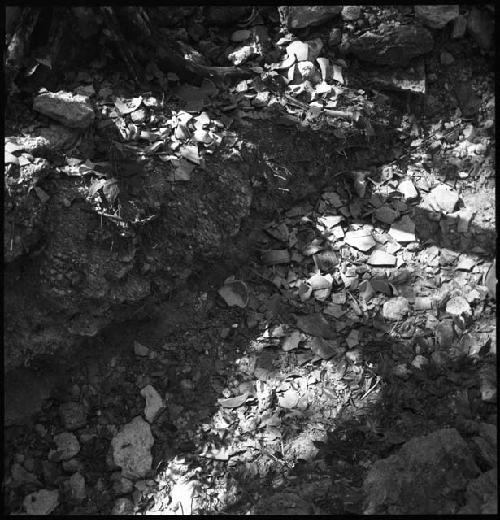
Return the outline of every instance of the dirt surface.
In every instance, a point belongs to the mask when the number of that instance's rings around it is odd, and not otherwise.
[[[276,40],[294,35],[296,41],[319,39],[343,78],[330,83],[343,92],[334,110],[361,112],[358,122],[339,115],[327,121],[312,115],[311,100],[288,85],[280,94],[259,84],[267,79],[257,71],[253,88],[238,81],[217,87],[198,110],[180,83],[156,75],[138,91],[121,68],[90,66],[66,71],[52,92],[93,85],[96,120],[84,132],[58,123],[51,140],[8,149],[10,156],[22,150],[27,164],[6,155],[5,269],[4,492],[5,514],[452,514],[496,513],[496,287],[494,56],[470,32],[454,38],[454,21],[432,30],[409,7],[362,7],[361,12],[307,13],[319,24],[291,30],[300,13],[263,8],[247,27],[265,27],[271,43],[258,47],[250,64],[259,67],[284,59]],[[423,94],[381,86],[375,76],[391,77],[386,65],[363,61],[363,33],[382,24],[398,28],[398,21],[431,31],[433,44],[424,54],[426,88]],[[214,64],[238,49],[233,32],[249,12],[233,10],[234,20],[224,20],[211,7],[200,15],[182,10],[165,23],[165,34],[188,42]],[[7,110],[6,143],[46,132],[55,121],[32,110],[38,78],[27,79]],[[213,141],[180,161],[179,151],[187,143],[181,132],[194,132],[182,114],[199,117],[205,111]],[[110,115],[119,100],[139,98],[144,100],[128,113]],[[156,135],[144,140],[131,136],[134,130]],[[205,21],[215,31],[196,37]],[[410,78],[410,70],[397,63],[398,74]],[[440,12],[433,24],[456,15]],[[433,461],[424,462],[430,446],[436,451]],[[257,93],[268,102],[251,105]],[[203,38],[216,43],[210,54]],[[461,16],[472,16],[469,8],[460,8]],[[284,100],[278,109],[271,96]],[[389,44],[399,40],[389,32]]]

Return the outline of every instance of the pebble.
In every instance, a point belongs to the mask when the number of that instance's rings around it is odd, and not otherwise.
[[[468,316],[471,314],[471,308],[469,304],[465,298],[461,296],[457,296],[452,298],[447,302],[446,307],[446,312],[454,316],[461,316],[464,314]]]
[[[51,490],[43,489],[36,492],[28,494],[23,501],[23,505],[28,515],[47,515],[53,512],[55,508],[59,505],[59,494],[58,490]]]
[[[145,357],[149,355],[149,350],[148,348],[137,341],[134,341],[134,351],[135,355],[142,357]]]
[[[397,258],[393,255],[384,251],[378,250],[374,250],[370,256],[367,261],[369,265],[380,266],[395,266],[397,262]]]
[[[408,179],[404,180],[398,185],[397,190],[399,192],[407,199],[413,199],[418,197],[418,193],[412,181]]]
[[[358,364],[362,362],[363,360],[363,356],[361,350],[358,348],[354,348],[356,349],[348,350],[345,355],[347,360],[351,362],[351,363]]]
[[[64,432],[54,436],[54,441],[56,445],[57,449],[49,451],[49,460],[58,462],[59,461],[68,460],[74,457],[80,450],[80,445],[76,437],[73,433]]]
[[[147,385],[140,392],[141,396],[145,398],[146,402],[144,413],[146,419],[149,423],[153,422],[160,409],[164,408],[164,403],[162,397],[152,385]]]
[[[122,476],[121,472],[112,473],[111,480],[115,482],[113,482],[113,492],[119,495],[128,494],[132,492],[134,488],[134,484],[131,480],[126,478]]]
[[[20,463],[17,462],[12,465],[11,470],[11,475],[13,480],[19,485],[29,483],[39,483],[39,482],[36,476],[25,469]]]
[[[74,473],[83,469],[83,464],[77,459],[73,458],[62,462],[62,466],[64,471],[68,473]]]
[[[114,463],[118,466],[122,468],[123,475],[128,478],[137,478],[144,477],[151,468],[152,461],[151,448],[154,443],[154,439],[152,435],[150,425],[139,416],[137,416],[129,423],[123,426],[119,433],[115,435],[111,441],[112,451]]]
[[[78,429],[86,425],[87,421],[87,412],[85,407],[82,403],[72,402],[67,402],[61,404],[59,408],[59,414],[63,423],[64,427],[69,431],[73,431]]]
[[[357,5],[352,6],[348,5],[342,7],[341,15],[342,19],[346,21],[355,21],[359,19],[361,15],[361,7]]]
[[[408,314],[410,310],[409,303],[407,299],[403,297],[399,297],[391,299],[385,302],[382,309],[382,315],[384,319],[392,321],[400,321]]]
[[[415,367],[415,368],[420,369],[424,366],[428,364],[429,362],[427,358],[421,355],[416,355],[411,364]]]
[[[441,348],[447,348],[451,346],[455,337],[455,332],[453,326],[453,322],[450,320],[442,320],[436,328],[435,331],[437,340]]]
[[[466,255],[460,255],[458,264],[456,268],[458,270],[467,271],[471,271],[476,264],[476,262],[471,258]]]
[[[424,296],[426,297],[415,297],[414,305],[414,309],[418,311],[424,310],[428,310],[432,308],[432,300],[430,297]]]

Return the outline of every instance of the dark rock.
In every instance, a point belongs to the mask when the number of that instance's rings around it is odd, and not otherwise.
[[[363,485],[366,496],[366,505],[364,514],[456,514],[459,508],[455,497],[465,492],[469,480],[477,476],[480,472],[467,445],[456,429],[446,428],[422,437],[416,437],[405,443],[399,451],[387,458],[377,461],[368,472]]]
[[[280,17],[281,22],[290,29],[299,29],[307,27],[319,25],[336,16],[341,12],[342,6],[311,6],[283,6],[279,7]]]
[[[74,402],[68,402],[60,405],[59,409],[59,413],[64,426],[68,431],[73,431],[86,425],[87,417],[87,412],[85,407],[83,404]]]
[[[431,51],[434,43],[432,35],[427,29],[408,25],[402,25],[395,27],[384,25],[377,33],[371,32],[367,32],[352,40],[347,51],[363,61],[367,61],[381,65],[400,66],[406,66],[413,58],[427,53]]]
[[[467,22],[467,29],[469,33],[482,50],[489,50],[492,44],[495,27],[494,17],[485,11],[476,7],[473,7],[469,15]]]
[[[494,515],[498,514],[498,495],[497,470],[496,468],[484,473],[468,483],[466,494],[467,503],[458,512],[459,514],[478,515],[487,514]]]
[[[208,11],[206,14],[206,20],[209,24],[218,25],[227,25],[241,20],[249,14],[252,10],[247,6],[212,6],[208,7]]]
[[[415,8],[415,17],[428,27],[435,29],[440,29],[459,16],[459,5],[417,5]]]

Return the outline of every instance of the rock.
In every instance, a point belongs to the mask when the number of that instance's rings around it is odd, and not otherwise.
[[[364,252],[368,251],[374,247],[377,243],[373,238],[370,230],[366,229],[362,229],[354,231],[350,231],[345,234],[344,241],[349,245]]]
[[[415,17],[428,27],[435,29],[440,29],[446,26],[450,22],[456,19],[459,15],[459,5],[415,5]]]
[[[447,302],[446,307],[446,312],[454,316],[460,316],[464,315],[469,316],[471,315],[471,308],[469,304],[465,298],[461,296],[457,296],[452,298]]]
[[[395,266],[397,262],[397,258],[393,255],[384,251],[380,250],[374,250],[371,254],[367,261],[368,264],[376,266]]]
[[[359,19],[361,15],[361,7],[356,5],[354,6],[343,6],[342,9],[341,14],[341,18],[345,21],[355,21]]]
[[[399,221],[394,223],[389,230],[389,235],[393,237],[397,242],[403,243],[412,242],[416,240],[415,233],[415,224],[409,216],[410,215],[404,215]]]
[[[455,61],[454,57],[449,52],[443,51],[442,53],[441,51],[440,60],[441,64],[447,66],[453,64]]]
[[[473,437],[473,441],[477,452],[476,460],[480,461],[481,465],[489,469],[493,468],[497,466],[497,426],[492,424],[484,423],[480,423],[479,436]]]
[[[311,341],[307,343],[313,353],[320,358],[325,360],[329,359],[335,355],[343,352],[343,350],[339,348],[338,342],[331,340],[327,341],[322,338],[318,337],[314,337]]]
[[[479,96],[473,91],[470,79],[465,81],[457,81],[454,85],[455,94],[461,110],[464,116],[467,117],[473,116],[477,113],[479,109],[481,104],[481,100]]]
[[[391,224],[398,217],[398,213],[388,205],[384,205],[376,209],[374,213],[375,218],[380,221],[386,224]]]
[[[340,28],[334,27],[336,28],[332,28],[329,34],[328,44],[330,47],[334,47],[340,44],[342,39],[342,32]]]
[[[70,431],[73,431],[86,425],[87,421],[87,414],[86,407],[82,403],[72,402],[67,402],[60,405],[59,410],[59,414],[65,428]]]
[[[459,261],[456,267],[457,270],[468,271],[470,272],[475,266],[476,265],[476,261],[468,256],[464,254],[459,256]]]
[[[12,465],[11,470],[11,475],[14,482],[13,484],[16,488],[19,485],[23,485],[29,483],[40,484],[37,477],[32,473],[26,470],[20,463],[17,462]]]
[[[123,426],[119,433],[114,436],[111,442],[113,453],[114,464],[122,468],[123,476],[134,479],[143,478],[151,468],[152,461],[151,448],[154,443],[154,439],[152,435],[150,425],[139,416],[137,416],[129,423]]]
[[[116,499],[112,510],[110,515],[132,515],[134,512],[134,506],[131,500],[127,498],[120,498]]]
[[[337,335],[330,324],[321,313],[318,313],[301,316],[296,316],[297,324],[297,328],[308,334],[315,336],[319,336],[326,339],[334,339]]]
[[[49,460],[57,462],[72,459],[80,450],[80,445],[77,438],[73,433],[64,432],[54,436],[54,441],[56,445],[56,450],[51,450],[49,453]]]
[[[75,472],[68,480],[68,490],[72,501],[79,502],[83,501],[86,497],[86,488],[85,479],[79,472]]]
[[[243,281],[237,280],[232,280],[230,281],[226,281],[223,287],[218,290],[218,294],[222,297],[228,306],[235,306],[243,308],[247,306],[249,299],[249,292],[248,287]]]
[[[212,25],[228,25],[238,21],[250,14],[250,8],[247,6],[224,6],[212,6],[208,7],[206,15],[206,21]]]
[[[496,259],[494,259],[492,263],[485,276],[484,283],[488,290],[489,295],[492,299],[496,299],[496,288],[497,284],[496,271]]]
[[[231,36],[231,41],[236,42],[236,43],[245,41],[249,39],[252,34],[250,30],[244,29],[242,30],[238,30],[234,32]]]
[[[409,64],[410,60],[416,57],[427,53],[431,51],[434,43],[432,35],[427,29],[409,25],[402,25],[393,27],[385,25],[378,33],[371,32],[367,32],[353,39],[349,45],[348,52],[352,54],[362,61],[367,61],[378,65],[401,66],[405,66]]]
[[[160,409],[164,408],[164,403],[161,396],[152,385],[147,385],[140,391],[141,395],[146,399],[146,404],[144,412],[146,420],[150,423],[153,422]]]
[[[33,109],[53,119],[70,128],[86,129],[94,120],[94,112],[86,97],[79,95],[74,95],[68,92],[60,91],[56,93],[50,92],[43,93],[34,98]]]
[[[122,476],[121,472],[116,472],[111,475],[111,479],[113,482],[113,492],[119,495],[127,494],[132,492],[134,488],[134,483],[130,480]]]
[[[435,515],[440,514],[455,514],[459,508],[455,498],[464,492],[469,480],[477,476],[480,472],[467,445],[455,428],[445,428],[425,436],[415,437],[406,443],[394,454],[373,464],[364,481],[363,487],[366,497],[364,514],[396,514],[400,515],[409,514]]]
[[[464,15],[460,15],[456,18],[455,18],[453,27],[452,38],[455,39],[462,38],[465,34],[467,27],[467,19]]]
[[[418,193],[412,181],[408,179],[407,179],[405,180],[404,180],[398,185],[397,190],[399,192],[408,200],[417,198],[418,197]]]
[[[393,298],[385,302],[382,309],[382,315],[384,319],[392,321],[400,321],[409,313],[410,309],[409,303],[407,299],[403,297],[396,297],[398,298]]]
[[[38,139],[43,140],[38,143],[44,143],[48,147],[55,151],[63,151],[68,149],[74,145],[77,140],[79,135],[78,131],[58,124],[53,124],[48,127],[43,127],[38,129],[37,132],[39,135]],[[39,148],[37,148],[34,153],[39,153]]]
[[[228,59],[233,65],[238,66],[244,63],[254,56],[258,54],[255,45],[251,44],[252,45],[243,45],[239,47],[229,54],[228,55]]]
[[[471,10],[467,22],[467,29],[469,33],[482,50],[489,50],[492,44],[495,27],[494,17],[485,11],[474,6]]]
[[[313,61],[309,59],[309,46],[306,42],[298,41],[300,40],[295,40],[288,45],[286,50],[289,58],[295,58],[298,62],[307,61]]]
[[[497,399],[497,378],[495,366],[491,364],[484,364],[480,369],[479,376],[481,397],[482,401],[489,403],[496,403]]]
[[[446,213],[451,213],[454,211],[457,204],[459,200],[459,196],[457,192],[453,191],[448,185],[444,184],[440,184],[432,189],[429,195],[428,201],[432,208],[436,211],[442,211]]]
[[[83,469],[83,465],[79,460],[74,458],[66,461],[63,461],[62,464],[63,470],[68,473],[74,473]]]
[[[300,515],[310,515],[315,514],[311,503],[307,502],[296,493],[292,492],[281,492],[273,494],[257,503],[255,507],[255,515],[287,515],[291,516]]]
[[[55,508],[59,505],[59,494],[58,490],[51,490],[43,489],[26,496],[23,501],[23,505],[28,515],[48,515],[53,512]]]
[[[470,223],[474,215],[471,209],[466,208],[462,208],[462,209],[455,213],[458,217],[457,222],[457,233],[467,233],[469,228]]]
[[[422,355],[416,355],[411,364],[414,367],[418,369],[423,369],[421,368],[429,364],[429,361],[426,357]]]
[[[470,481],[467,486],[466,495],[466,503],[458,512],[458,514],[471,515],[498,515],[498,493],[497,470],[496,468],[483,473],[478,477]]]
[[[279,9],[281,23],[285,25],[290,29],[299,29],[307,27],[319,25],[336,16],[341,12],[343,6],[314,6],[280,6]]]
[[[134,341],[134,354],[141,357],[145,357],[148,356],[150,351],[149,348],[143,345],[137,341]]]
[[[448,348],[452,345],[455,338],[455,333],[452,320],[442,320],[436,328],[436,337],[439,344],[441,348]]]

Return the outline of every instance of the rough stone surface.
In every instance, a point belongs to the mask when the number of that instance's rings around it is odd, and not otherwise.
[[[405,443],[397,453],[375,463],[366,476],[363,486],[366,496],[365,514],[456,514],[459,508],[454,498],[464,492],[470,479],[476,477],[480,472],[467,445],[455,428],[445,428],[423,437],[416,437]]]
[[[361,6],[354,5],[356,6],[344,6],[342,7],[341,16],[343,20],[348,21],[353,21],[358,20],[361,15]]]
[[[26,496],[23,502],[23,505],[28,515],[48,515],[53,512],[55,508],[59,505],[59,492],[56,490],[51,490],[43,489]]]
[[[395,321],[400,321],[409,313],[410,309],[409,304],[407,299],[403,297],[399,297],[388,300],[384,303],[382,311],[382,315],[386,320]]]
[[[446,307],[446,311],[453,316],[460,316],[464,315],[469,316],[471,313],[471,308],[469,304],[465,298],[461,296],[457,296],[452,298],[447,302]]]
[[[154,441],[149,424],[140,417],[135,417],[131,422],[125,425],[115,437],[111,441],[114,463],[122,469],[123,477],[136,479],[145,477],[146,473],[151,469],[152,459],[151,451]]]
[[[132,515],[134,511],[134,507],[132,501],[127,498],[118,498],[115,502],[111,514],[114,515]]]
[[[483,473],[475,479],[470,481],[467,486],[466,495],[467,503],[458,512],[459,514],[476,515],[498,515],[498,492],[497,469],[495,468]]]
[[[389,235],[399,242],[402,243],[412,242],[416,240],[415,233],[415,224],[412,220],[408,215],[404,215],[401,219],[393,224],[389,230]]]
[[[54,436],[54,441],[56,445],[56,450],[52,450],[49,454],[49,459],[55,461],[61,461],[68,460],[74,457],[80,450],[80,445],[75,435],[71,433],[64,432]]]
[[[374,214],[377,219],[378,220],[386,224],[392,224],[399,214],[393,209],[386,205],[383,206],[376,209]]]
[[[408,25],[403,25],[395,27],[385,26],[379,33],[367,32],[356,38],[351,42],[348,52],[352,54],[362,61],[366,61],[381,65],[400,66],[406,66],[413,58],[427,53],[431,51],[434,43],[432,35],[427,29]]]
[[[71,94],[71,93],[61,91],[56,93],[48,92],[38,95],[34,100],[33,105],[33,109],[53,119],[70,128],[86,129],[93,121],[95,116],[92,106],[88,103],[88,99],[84,96]]]
[[[148,385],[141,390],[141,395],[146,399],[146,404],[144,412],[146,420],[151,424],[160,410],[164,406],[163,400],[161,396],[152,385]]]
[[[290,29],[298,29],[318,25],[338,15],[342,11],[342,6],[314,6],[284,6],[280,7],[280,15],[282,22]]]
[[[380,266],[395,266],[397,262],[397,258],[393,255],[384,251],[380,250],[374,250],[371,254],[367,261],[369,265]]]
[[[86,407],[82,403],[72,402],[68,402],[60,405],[59,409],[59,413],[64,426],[67,430],[72,431],[76,430],[86,425],[87,419],[87,414]]]
[[[68,489],[70,494],[70,498],[75,502],[79,502],[83,501],[86,497],[86,486],[85,479],[79,472],[75,472],[68,480]]]
[[[490,49],[493,41],[493,37],[495,29],[494,16],[482,9],[473,6],[469,15],[467,22],[467,29],[481,49],[486,50]]]
[[[458,204],[459,197],[458,193],[451,189],[448,185],[444,184],[440,184],[432,189],[429,195],[428,200],[432,208],[438,211],[442,211],[446,213],[452,213],[455,209],[457,202]]]
[[[398,186],[397,190],[407,199],[413,199],[417,197],[418,193],[412,181],[408,179],[406,179],[401,182]]]
[[[417,5],[415,8],[415,17],[425,25],[434,29],[441,29],[459,16],[459,5]]]

